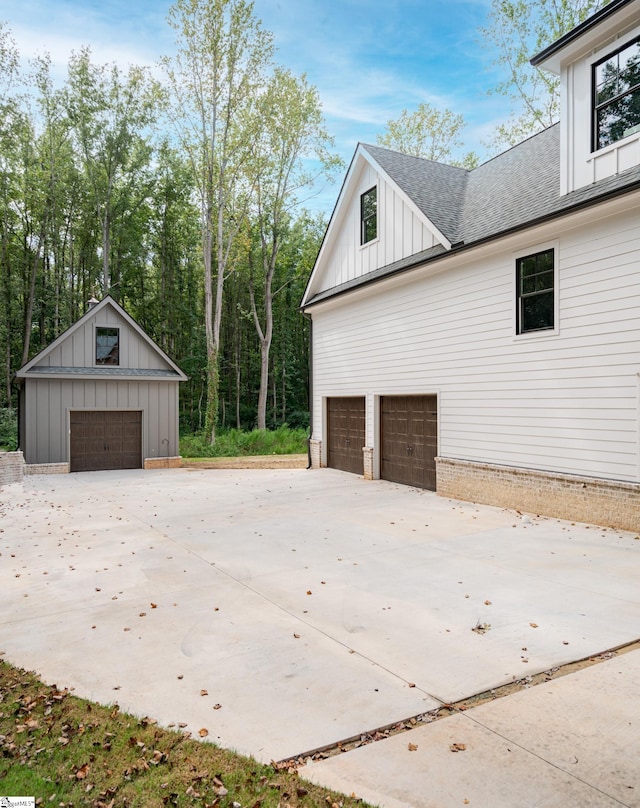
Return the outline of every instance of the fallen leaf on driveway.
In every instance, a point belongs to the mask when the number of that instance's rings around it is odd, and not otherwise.
[[[453,743],[450,747],[450,751],[453,752],[465,751],[466,749],[466,745],[461,743]]]
[[[528,625],[533,628],[537,628],[539,624],[532,622]]]
[[[411,743],[409,743],[408,746],[408,750],[411,751],[415,751],[418,749],[418,745]]]
[[[202,689],[200,692],[201,697],[202,696],[206,696],[208,695],[208,691],[206,689]]]
[[[484,603],[486,605],[492,605],[492,602],[489,600],[485,600]]]
[[[295,633],[293,635],[294,638],[299,639],[300,637],[300,635]]]
[[[204,728],[201,728],[199,731],[199,736],[201,737],[205,737],[209,735],[208,729]]]
[[[312,591],[311,590],[307,590],[306,594],[308,595],[312,595]]]
[[[218,703],[213,706],[214,711],[215,710],[217,710],[221,709],[222,705]]]

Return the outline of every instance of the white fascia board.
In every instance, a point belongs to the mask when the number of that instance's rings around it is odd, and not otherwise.
[[[353,157],[344,181],[337,201],[301,303],[299,308],[304,309],[309,298],[313,296],[315,283],[322,272],[323,261],[325,253],[330,250],[333,234],[340,226],[350,202],[353,183],[365,161],[388,183],[393,187],[398,195],[408,207],[447,250],[451,250],[451,243],[402,189],[398,186],[396,182],[378,163],[360,142]]]

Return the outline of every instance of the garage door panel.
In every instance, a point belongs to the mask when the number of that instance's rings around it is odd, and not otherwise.
[[[327,459],[327,466],[354,473],[364,475],[364,463],[362,450],[365,444],[365,397],[338,397],[327,399],[327,438],[328,442]]]
[[[138,411],[76,411],[70,413],[70,471],[106,470],[140,468],[142,464],[142,413]]]
[[[437,396],[384,396],[381,401],[381,434],[380,438],[381,450],[381,478],[431,490],[436,490],[435,459],[437,452]]]

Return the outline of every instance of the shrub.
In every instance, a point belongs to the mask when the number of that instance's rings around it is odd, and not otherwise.
[[[256,430],[247,431],[236,429],[220,430],[216,438],[215,446],[210,446],[202,433],[191,434],[183,436],[180,441],[180,452],[183,457],[228,457],[277,454],[294,454],[307,453],[308,429],[292,429],[286,424],[274,430]]]
[[[0,450],[5,451],[16,451],[18,445],[17,426],[17,414],[15,409],[4,408],[0,408]]]

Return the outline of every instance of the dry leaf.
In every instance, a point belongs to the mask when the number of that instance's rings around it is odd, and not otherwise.
[[[533,622],[530,622],[530,627],[535,628],[539,627],[538,626],[538,624]]]
[[[157,608],[157,604],[156,604],[152,602],[151,604],[150,602],[150,605],[152,609],[156,609]]]
[[[466,745],[461,743],[453,743],[450,747],[450,751],[454,752],[465,751],[466,749]]]
[[[409,688],[414,688],[416,687],[415,683],[411,682],[407,684]]]
[[[199,736],[201,737],[205,737],[209,735],[208,729],[204,728],[201,728],[199,731]]]
[[[89,764],[87,763],[76,770],[75,775],[76,779],[80,780],[86,778],[89,768]]]
[[[221,709],[222,705],[218,703],[213,706],[214,711],[215,710],[217,710]]]
[[[308,595],[312,595],[312,591],[311,590],[307,590],[306,594]]]
[[[412,743],[408,743],[408,750],[411,751],[415,751],[418,749],[418,745]]]
[[[294,638],[299,639],[300,637],[300,635],[296,633],[294,633],[293,636]]]
[[[204,689],[203,688],[200,692],[201,697],[202,696],[206,696],[208,695],[208,691]]]
[[[484,603],[486,605],[492,605],[492,602],[489,600],[485,600]]]

